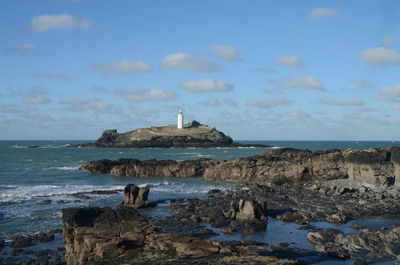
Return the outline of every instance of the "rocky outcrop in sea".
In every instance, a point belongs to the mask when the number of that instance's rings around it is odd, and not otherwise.
[[[382,148],[377,148],[365,150],[347,150],[343,151],[337,150],[310,152],[312,151],[286,148],[269,151],[255,156],[230,160],[214,160],[202,159],[177,162],[172,160],[152,160],[142,161],[135,159],[102,160],[85,163],[79,168],[95,174],[110,174],[118,176],[147,177],[190,177],[201,176],[210,181],[221,181],[264,184],[307,181],[341,179],[348,179],[354,183],[359,183],[370,187],[389,186],[400,183],[400,147]]]

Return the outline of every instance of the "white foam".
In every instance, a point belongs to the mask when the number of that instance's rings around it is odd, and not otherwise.
[[[69,171],[78,170],[79,168],[79,166],[64,166],[60,167],[53,167],[50,169],[64,170]]]
[[[122,189],[125,187],[118,185],[106,186],[84,185],[38,185],[30,186],[2,185],[0,188],[0,202],[4,203],[7,202],[20,202],[36,198],[45,197],[57,196],[70,195],[75,193],[84,192],[89,192],[95,190],[113,190]]]
[[[27,146],[13,145],[13,149],[14,148],[20,149],[27,148],[29,147]]]

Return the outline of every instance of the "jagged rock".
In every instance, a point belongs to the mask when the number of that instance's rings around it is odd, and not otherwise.
[[[240,199],[240,200],[232,202],[231,207],[227,214],[231,219],[238,220],[250,220],[265,221],[268,219],[267,212],[267,205],[266,201],[263,201],[255,199]]]
[[[104,160],[87,162],[79,168],[97,174],[105,173],[121,176],[144,177],[190,177],[201,176],[210,181],[222,181],[280,185],[288,183],[311,180],[317,180],[348,179],[353,182],[373,187],[390,186],[398,182],[400,178],[400,147],[392,147],[392,148],[360,150],[350,150],[342,151],[338,150],[320,151],[314,152],[287,148],[274,150],[254,156],[229,160],[211,160],[203,159],[183,161],[179,162],[170,160],[152,160],[142,161],[135,159]],[[356,191],[343,189],[336,192],[343,194]],[[320,188],[319,193],[326,194],[326,189]]]
[[[219,162],[207,159],[191,160],[179,162],[171,160],[150,160],[142,161],[135,159],[126,159],[122,158],[117,160],[109,160],[105,159],[97,161],[88,162],[81,165],[80,170],[84,170],[96,174],[110,174],[120,176],[145,177],[195,177],[202,176],[205,169],[212,164]]]
[[[147,252],[158,253],[163,252],[170,253],[174,253],[179,256],[207,256],[215,254],[219,254],[222,248],[220,243],[193,237],[184,237],[174,234],[159,232],[155,226],[150,224],[136,209],[130,207],[118,206],[115,211],[110,208],[71,208],[63,209],[63,229],[66,252],[65,259],[69,265],[76,265],[87,264],[97,260],[104,260],[114,258],[121,256],[132,256],[141,252]]]
[[[129,184],[125,187],[124,192],[124,199],[122,203],[123,205],[135,208],[136,209],[142,208],[151,205],[151,204],[148,200],[149,188],[145,187],[140,188],[133,184]]]
[[[345,234],[333,229],[323,229],[313,232],[308,233],[307,237],[310,242],[315,245],[316,249],[321,252],[338,252],[347,253],[348,255],[361,256],[365,259],[372,261],[378,258],[397,258],[400,254],[400,227],[396,227],[388,231],[375,231],[365,230],[361,233],[353,234]]]

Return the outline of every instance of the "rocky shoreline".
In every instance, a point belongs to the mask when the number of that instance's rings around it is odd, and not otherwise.
[[[139,264],[207,264],[211,261],[215,264],[306,264],[310,261],[343,260],[353,260],[353,264],[366,264],[370,262],[396,260],[400,254],[399,241],[399,225],[388,231],[375,231],[368,229],[360,233],[348,234],[332,229],[320,229],[313,226],[313,222],[345,223],[353,219],[389,215],[400,216],[400,212],[396,203],[400,195],[400,190],[396,187],[391,190],[380,191],[361,187],[357,190],[346,187],[344,183],[332,185],[328,190],[325,180],[323,184],[289,185],[288,184],[271,186],[253,184],[244,189],[224,192],[217,190],[210,190],[205,200],[191,199],[174,200],[164,207],[146,202],[147,188],[137,188],[131,184],[126,187],[123,204],[115,209],[107,208],[71,208],[63,210],[64,237],[67,263],[75,265],[86,264],[117,264],[121,262]],[[315,251],[292,247],[287,243],[269,244],[252,241],[214,241],[209,239],[216,235],[214,228],[227,235],[255,233],[265,231],[269,218],[298,223],[308,232],[307,238],[315,247]],[[172,210],[171,215],[163,218],[157,217],[146,217],[135,209],[144,207],[163,207]]]
[[[312,151],[286,148],[268,151],[259,155],[231,160],[220,160],[200,159],[177,162],[172,160],[152,160],[142,161],[135,159],[102,160],[83,163],[79,169],[96,174],[110,174],[118,176],[147,177],[203,177],[207,180],[214,181],[249,183],[265,184],[291,182],[323,180],[342,179],[348,179],[352,182],[372,187],[399,185],[400,181],[400,147],[393,147],[389,148],[379,148],[364,150],[334,150],[310,152]]]
[[[360,218],[370,218],[388,215],[400,217],[397,201],[400,197],[400,189],[396,186],[377,189],[373,189],[360,185],[355,185],[347,180],[317,181],[319,182],[289,183],[269,185],[251,184],[244,188],[228,191],[210,190],[205,199],[172,199],[167,202],[148,202],[149,188],[144,187],[140,188],[132,184],[126,186],[121,204],[114,209],[106,207],[67,208],[63,210],[63,234],[65,249],[32,251],[23,247],[54,239],[54,234],[60,231],[26,237],[9,238],[8,248],[14,248],[11,254],[16,256],[1,260],[5,264],[27,264],[28,260],[34,264],[70,264],[74,265],[87,264],[278,264],[306,264],[327,261],[353,260],[353,264],[367,264],[372,262],[396,260],[400,253],[399,226],[376,231],[364,228],[360,225],[352,225],[357,229],[362,229],[361,233],[346,234],[338,230],[322,229],[314,226],[314,222],[325,222],[339,224]],[[269,244],[256,241],[236,240],[215,241],[210,239],[217,235],[252,234],[265,231],[270,218],[301,225],[299,229],[308,230],[307,239],[315,246],[315,250],[290,246],[289,242]],[[171,210],[168,216],[146,216],[141,211],[150,208]]]
[[[229,191],[212,190],[202,199],[197,198],[181,199],[172,198],[164,201],[148,201],[149,188],[130,184],[125,187],[122,202],[114,208],[102,207],[66,208],[62,212],[64,248],[34,251],[29,248],[32,244],[41,244],[45,241],[54,241],[54,236],[60,237],[60,231],[21,237],[8,238],[6,242],[0,240],[0,253],[7,258],[0,257],[0,263],[11,264],[119,264],[308,264],[349,260],[354,264],[367,264],[377,262],[394,262],[400,260],[400,209],[397,204],[400,197],[399,175],[400,169],[400,146],[380,149],[312,152],[306,150],[286,149],[274,150],[255,156],[230,160],[216,160],[202,159],[177,162],[172,160],[152,160],[142,161],[135,159],[101,160],[83,164],[80,169],[96,174],[111,174],[119,176],[146,177],[203,177],[208,180],[239,182],[248,184]],[[272,243],[233,238],[265,232],[274,220],[297,225],[314,249],[307,247],[292,246],[291,240]],[[379,226],[376,231],[357,222],[366,218],[386,217],[399,219],[390,226]],[[353,224],[350,233],[340,230],[340,226],[349,222]],[[167,211],[166,215],[146,215],[147,210]],[[119,191],[93,191],[94,194],[113,194]],[[84,201],[90,194],[78,193],[76,197]],[[319,223],[336,225],[339,229],[325,228]]]

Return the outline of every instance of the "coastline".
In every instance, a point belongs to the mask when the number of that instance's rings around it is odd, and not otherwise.
[[[55,148],[50,146],[46,148],[13,148],[11,144],[8,150],[14,150],[19,157],[24,153],[28,155],[37,154],[45,155],[46,153],[49,157],[54,157],[54,154],[61,154],[65,153],[66,155],[75,154],[77,155],[77,161],[82,161],[82,155],[86,154],[86,158],[95,157],[106,157],[111,155],[115,157],[125,156],[130,154],[135,155],[142,154],[144,158],[143,160],[151,158],[156,154],[160,157],[171,157],[181,158],[190,157],[191,159],[195,159],[199,157],[204,156],[215,159],[220,159],[224,157],[230,159],[235,159],[235,157],[229,158],[228,156],[233,154],[237,155],[241,154],[245,156],[250,156],[254,153],[261,152],[264,150],[259,148],[229,149],[231,148],[213,149],[198,149],[185,151],[181,149],[156,149],[99,149],[93,148],[83,150],[66,148],[62,147],[62,144],[55,143],[54,146],[60,146]],[[160,186],[156,186],[159,184],[153,184],[152,179],[141,179],[139,183],[150,183],[146,184],[150,187],[150,195],[151,197],[163,191],[167,188],[172,192],[166,198],[172,199],[178,197],[173,193],[180,190],[184,191],[190,186],[191,180],[167,178],[168,179],[159,179],[155,182],[161,183],[166,180],[170,184],[164,184]],[[50,166],[43,172],[50,170],[53,172],[66,173],[65,177],[72,173],[75,177],[73,178],[81,178],[88,182],[92,179],[104,180],[108,179],[110,180],[114,178],[109,175],[97,176],[92,176],[84,172],[76,171],[77,164],[72,167],[65,162],[72,163],[59,156],[60,164],[49,163]],[[96,205],[101,206],[110,206],[118,204],[117,202],[122,200],[121,193],[113,195],[108,195],[106,194],[102,195],[88,194],[86,195],[93,198],[86,201],[91,202],[95,197],[99,198]],[[230,237],[228,235],[224,236],[221,230],[216,230],[215,233],[222,233],[218,236],[209,238],[213,240],[219,238],[222,240],[245,240],[245,238],[251,238],[250,235],[243,237],[234,236]],[[57,206],[58,207],[72,207],[80,205],[84,206],[85,203],[74,203],[74,200],[68,199],[65,204],[57,204],[57,200],[51,199],[52,201],[49,207]],[[325,196],[333,196],[329,194],[340,193],[342,191],[332,190],[318,186],[317,194],[321,194]],[[299,226],[293,228],[292,233],[297,234],[301,231],[305,231],[312,232],[312,229],[319,228],[323,228],[325,224],[314,224],[314,220],[309,223],[315,227],[308,230],[297,230]],[[271,222],[281,225],[283,227],[290,227],[293,221],[286,221],[286,223],[282,223],[274,217],[270,216],[269,224]],[[118,180],[122,185],[132,181],[136,183],[140,179],[130,178],[121,178],[117,177],[114,181]],[[25,163],[25,168],[30,168],[29,164],[34,165],[39,162],[35,157],[28,158],[33,161],[27,162],[22,162],[25,158],[21,157],[21,162],[17,163]],[[388,194],[381,193],[370,190],[368,194],[372,197],[379,196],[389,197],[388,199],[392,198],[392,195],[388,196]],[[375,222],[375,229],[380,227],[378,223],[382,223],[387,229],[391,229],[391,225],[384,224],[382,219],[377,219]],[[216,189],[221,189],[225,184],[218,186],[218,185],[208,188],[204,185],[205,190],[201,193],[205,195],[208,190],[218,188]],[[290,243],[290,240],[282,238],[280,242],[274,241],[266,242],[263,244]],[[195,189],[188,191],[186,198],[199,198],[197,194],[193,197]],[[258,241],[260,241],[264,232],[257,232],[253,238]],[[343,196],[354,196],[353,192],[348,192],[342,195],[334,195],[340,198]],[[360,218],[347,222],[349,225],[357,222],[362,223]],[[160,207],[156,207],[154,210],[156,212],[160,211],[163,212],[162,208],[166,205],[161,204]],[[186,181],[188,186],[183,187],[177,186],[182,181]],[[114,196],[113,203],[108,203],[110,196]],[[304,236],[299,235],[298,240],[306,240]],[[392,224],[396,224],[396,219],[390,219]],[[349,232],[357,232],[354,230],[343,230]],[[291,248],[293,252],[295,245],[288,248]],[[37,169],[32,168],[32,174]],[[199,199],[204,200],[205,196]],[[153,210],[149,209],[145,211],[153,211]],[[322,193],[325,189],[326,194]],[[155,198],[152,198],[153,200],[159,200]],[[13,167],[11,163],[9,167]],[[195,181],[199,180],[197,177]],[[39,205],[36,207],[43,207]],[[196,187],[198,184],[194,184]],[[360,199],[361,201],[366,199]],[[241,244],[245,244],[243,241]]]

